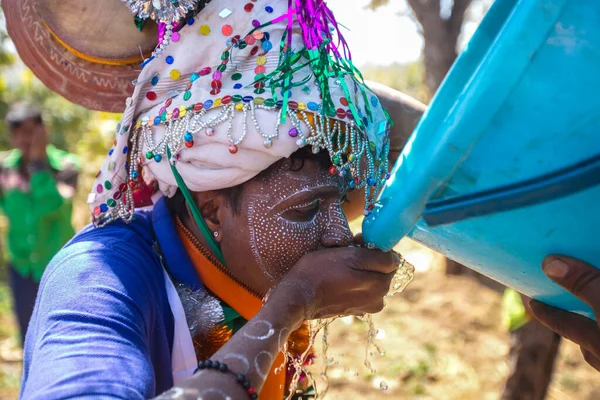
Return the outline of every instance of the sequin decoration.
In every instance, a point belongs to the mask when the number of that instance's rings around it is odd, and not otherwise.
[[[195,8],[199,0],[179,0],[175,1],[171,0],[120,0],[127,5],[132,13],[141,19],[146,19],[150,18],[157,21],[172,23],[184,18],[187,14],[189,12]]]
[[[202,36],[207,36],[211,33],[211,29],[209,25],[204,24],[202,25],[201,25],[199,30]]]
[[[179,79],[181,75],[179,71],[180,70],[174,69],[170,71],[170,76],[172,80],[177,80]]]
[[[226,8],[225,8],[219,13],[219,17],[223,18],[224,19],[228,17],[232,14],[232,11],[230,9]]]
[[[233,33],[233,29],[231,25],[225,25],[222,27],[222,31],[223,35],[228,36],[229,36]]]

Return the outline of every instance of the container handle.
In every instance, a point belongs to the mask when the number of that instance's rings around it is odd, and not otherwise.
[[[428,202],[422,214],[424,221],[431,227],[449,224],[473,218],[480,217],[513,210],[559,199],[579,192],[595,186],[600,185],[600,153],[576,164],[535,178],[488,190]]]

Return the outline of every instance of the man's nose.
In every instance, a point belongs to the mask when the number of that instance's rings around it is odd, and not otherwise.
[[[331,247],[342,247],[347,246],[352,242],[353,236],[346,218],[344,214],[340,203],[338,202],[331,205],[329,209],[329,218],[327,226],[321,240],[321,245],[326,248]]]

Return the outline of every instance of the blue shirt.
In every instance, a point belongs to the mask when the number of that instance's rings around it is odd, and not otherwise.
[[[162,264],[154,246],[157,241],[163,254],[164,263],[175,280],[197,288],[202,285],[181,242],[166,204],[162,198],[151,212],[138,212],[131,223],[116,222],[104,228],[87,227],[68,243],[50,263],[42,279],[24,350],[24,367],[21,395],[23,399],[105,398],[116,399],[143,399],[155,396],[171,388],[173,384],[171,370],[171,350],[174,324],[167,298]]]

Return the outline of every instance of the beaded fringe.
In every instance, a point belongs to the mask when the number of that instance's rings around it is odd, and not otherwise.
[[[161,122],[166,132],[160,142],[155,142],[152,127],[156,124],[147,117],[137,122],[131,138],[131,155],[128,173],[128,184],[119,189],[123,194],[121,201],[113,201],[101,208],[101,212],[94,215],[96,225],[103,226],[117,219],[122,219],[128,222],[132,219],[134,210],[132,190],[136,187],[140,178],[140,170],[147,162],[169,162],[175,166],[179,159],[179,152],[184,148],[191,148],[194,144],[194,136],[202,134],[212,136],[216,134],[215,128],[223,125],[227,126],[227,136],[230,143],[229,150],[233,158],[248,133],[248,115],[255,130],[263,139],[264,146],[268,149],[273,146],[273,141],[279,139],[283,111],[281,107],[261,104],[238,102],[222,106],[218,112],[214,109],[191,110],[176,118]],[[286,117],[293,127],[286,134],[295,139],[298,147],[311,146],[314,154],[324,149],[328,151],[333,165],[329,172],[346,179],[348,189],[365,189],[366,216],[374,207],[374,197],[388,178],[388,162],[389,142],[378,160],[374,146],[358,128],[354,122],[345,122],[311,113],[312,120],[305,111],[287,108]],[[256,117],[256,110],[265,110],[279,113],[275,128],[266,131],[261,127]],[[243,127],[240,137],[234,138],[232,129],[234,120],[239,117],[243,118]],[[167,161],[167,149],[171,151],[171,158]],[[360,164],[364,157],[366,166]],[[143,154],[144,146],[148,150]]]

